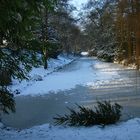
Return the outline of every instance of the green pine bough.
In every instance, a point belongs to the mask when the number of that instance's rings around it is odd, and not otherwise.
[[[111,102],[110,101],[106,101],[100,102],[98,100],[97,105],[94,110],[87,108],[83,106],[77,105],[79,111],[75,111],[74,109],[68,108],[68,109],[70,112],[70,114],[65,114],[64,116],[58,115],[56,116],[58,117],[54,117],[55,123],[57,125],[66,124],[64,125],[75,126],[86,126],[99,125],[106,126],[104,125],[114,124],[120,120],[121,114],[122,106],[121,106],[117,103],[111,104]]]

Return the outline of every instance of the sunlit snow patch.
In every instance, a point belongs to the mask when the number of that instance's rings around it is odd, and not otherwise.
[[[91,140],[135,140],[139,140],[140,138],[140,120],[139,118],[135,118],[126,122],[120,123],[116,124],[118,125],[113,125],[107,126],[104,128],[98,127],[100,126],[86,127],[82,127],[76,128],[78,127],[59,126],[54,126],[47,124],[42,125],[40,126],[36,126],[32,128],[19,131],[18,130],[10,129],[1,129],[0,127],[0,138],[3,140],[47,140]]]
[[[87,52],[81,52],[81,55],[84,56],[88,56],[89,53]]]

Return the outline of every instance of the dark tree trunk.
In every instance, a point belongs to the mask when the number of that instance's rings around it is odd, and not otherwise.
[[[43,42],[44,46],[43,44],[43,50],[44,64],[44,69],[47,69],[48,67],[47,58],[48,60],[48,55],[46,45],[48,42],[48,27],[47,29],[48,25],[48,10],[47,9],[45,10],[44,21],[42,29],[42,34]]]
[[[48,63],[47,62],[48,58],[48,54],[46,49],[45,48],[44,57],[44,69],[47,69],[48,67]]]
[[[0,32],[0,45],[3,45],[3,34],[4,33]]]

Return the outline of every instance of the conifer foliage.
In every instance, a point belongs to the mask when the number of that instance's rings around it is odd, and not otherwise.
[[[29,0],[31,1],[23,0],[1,0],[0,5],[0,114],[2,110],[2,112],[7,113],[10,111],[14,111],[15,109],[14,105],[15,105],[13,97],[9,90],[7,86],[11,83],[11,78],[16,78],[21,80],[27,78],[27,74],[32,67],[33,66],[37,65],[39,61],[36,54],[37,52],[34,44],[36,36],[35,32],[37,29],[37,25],[40,25],[42,21],[41,17],[42,11],[42,9],[52,9],[55,3],[55,0]],[[37,45],[37,41],[36,39],[36,43]]]
[[[69,115],[65,114],[64,116],[58,115],[58,116],[54,118],[56,124],[58,125],[62,124],[66,124],[72,126],[84,126],[99,125],[103,125],[115,124],[120,119],[121,115],[121,111],[122,107],[118,104],[117,103],[113,104],[110,103],[110,101],[99,102],[98,100],[97,105],[96,107],[95,105],[95,110],[90,109],[83,106],[77,105],[79,110],[80,111],[76,111],[73,109],[69,108],[67,109],[71,112],[70,113]]]
[[[15,102],[13,96],[6,88],[2,88],[1,90],[0,88],[0,108],[1,106],[0,111],[2,111],[7,114],[9,114],[9,111],[15,112]]]

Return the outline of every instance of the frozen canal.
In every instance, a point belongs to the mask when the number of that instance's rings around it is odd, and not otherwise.
[[[16,114],[5,115],[3,118],[3,122],[8,125],[13,127],[20,128],[26,128],[46,123],[53,123],[53,117],[57,114],[63,114],[67,112],[66,106],[76,107],[75,104],[76,103],[87,106],[92,108],[96,101],[97,100],[110,100],[113,102],[117,101],[124,107],[123,111],[123,115],[122,119],[127,119],[133,117],[140,117],[140,88],[139,90],[140,80],[139,82],[140,73],[134,70],[124,68],[124,67],[117,64],[107,63],[102,62],[94,58],[80,58],[69,65],[58,71],[46,77],[46,79],[35,83],[24,90],[21,95],[16,97]]]

